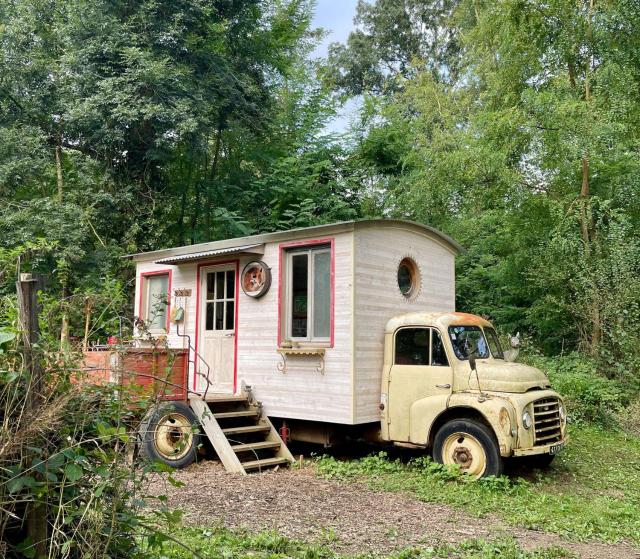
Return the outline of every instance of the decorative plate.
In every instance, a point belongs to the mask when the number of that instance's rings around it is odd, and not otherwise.
[[[246,295],[255,298],[262,297],[269,290],[271,283],[271,274],[270,269],[263,261],[252,261],[245,266],[241,275],[241,283],[242,289]]]

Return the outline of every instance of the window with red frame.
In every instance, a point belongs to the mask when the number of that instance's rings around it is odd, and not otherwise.
[[[286,268],[284,298],[284,338],[295,341],[330,342],[331,314],[331,248],[327,245],[312,246],[287,250],[285,254],[285,264]]]
[[[167,313],[169,297],[169,273],[143,276],[143,299],[142,297],[143,307],[141,311],[142,317],[146,324],[148,329],[152,331],[166,329],[167,323]]]

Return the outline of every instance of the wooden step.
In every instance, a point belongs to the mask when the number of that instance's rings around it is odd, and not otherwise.
[[[206,402],[214,404],[216,403],[247,402],[248,400],[247,395],[237,395],[215,394],[207,394],[206,398]]]
[[[245,410],[229,412],[223,412],[213,413],[212,415],[217,419],[237,418],[242,417],[256,417],[260,414],[257,409],[251,409],[249,410]]]
[[[276,457],[264,459],[245,462],[242,462],[242,465],[246,471],[248,469],[253,469],[274,466],[284,464],[288,464],[289,460],[284,457]]]
[[[225,435],[234,434],[253,433],[270,431],[271,427],[265,424],[266,425],[258,425],[235,427],[225,428],[221,430]]]
[[[232,445],[231,448],[237,453],[247,451],[267,449],[276,448],[280,447],[280,443],[276,441],[259,441],[261,442],[238,444]]]

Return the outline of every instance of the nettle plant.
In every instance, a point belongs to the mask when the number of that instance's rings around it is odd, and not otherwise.
[[[166,466],[146,461],[136,453],[136,437],[141,420],[157,402],[114,384],[93,385],[87,382],[77,364],[78,357],[47,350],[47,341],[41,341],[39,353],[44,374],[42,391],[35,395],[32,380],[17,349],[17,338],[14,332],[1,331],[0,336],[0,419],[0,542],[5,542],[11,555],[29,557],[143,557],[151,547],[160,547],[164,541],[176,539],[166,534],[180,519],[180,513],[169,510],[163,497],[150,497],[145,490],[153,475],[163,475],[172,483],[177,484]],[[37,408],[30,407],[35,400]]]

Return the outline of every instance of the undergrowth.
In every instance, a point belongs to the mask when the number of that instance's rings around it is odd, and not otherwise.
[[[282,558],[301,559],[337,559],[343,556],[333,551],[331,542],[304,543],[290,539],[273,532],[252,533],[244,531],[233,531],[222,528],[184,528],[181,533],[181,540],[191,549],[196,549],[199,557],[206,559],[230,558],[239,559],[278,559]],[[478,539],[470,540],[456,544],[445,544],[401,549],[387,555],[388,559],[443,559],[447,558],[468,559],[493,559],[497,557],[504,559],[549,559],[574,558],[574,555],[559,547],[524,550],[515,540],[509,538],[487,541]],[[161,549],[152,549],[148,557],[152,559],[192,559],[194,556],[190,550],[174,542],[166,542]],[[371,553],[355,556],[361,558],[374,557]]]
[[[343,461],[331,456],[323,456],[316,461],[317,473],[323,477],[344,480],[365,480],[375,489],[410,493],[422,501],[452,505],[475,515],[496,514],[511,524],[527,528],[557,533],[578,540],[594,539],[609,542],[625,540],[640,545],[640,440],[632,435],[593,427],[573,426],[570,433],[571,439],[566,452],[558,457],[550,470],[543,472],[522,468],[521,476],[502,476],[473,481],[453,468],[437,464],[424,457],[404,462],[399,459],[392,460],[383,452],[355,460]]]

